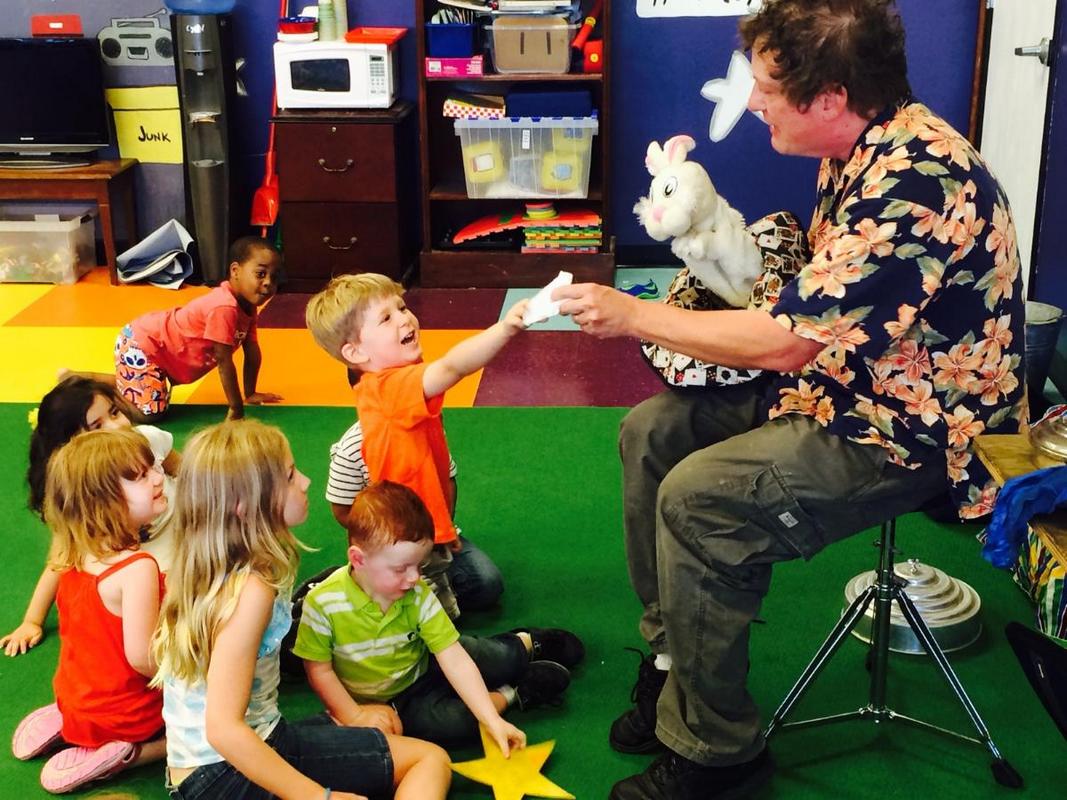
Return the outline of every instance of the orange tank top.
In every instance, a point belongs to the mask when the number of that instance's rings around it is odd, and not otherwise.
[[[132,668],[125,657],[121,617],[110,612],[105,606],[98,590],[99,582],[137,560],[154,558],[146,553],[135,553],[96,576],[73,568],[60,575],[56,599],[59,618],[60,653],[53,684],[56,700],[63,717],[62,738],[71,744],[94,748],[114,739],[136,743],[152,739],[163,728],[161,691],[147,687],[149,679]],[[160,596],[164,589],[164,576],[159,574]]]

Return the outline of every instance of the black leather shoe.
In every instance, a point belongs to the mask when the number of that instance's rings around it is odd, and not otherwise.
[[[532,645],[530,656],[530,661],[552,661],[562,665],[568,669],[572,669],[584,659],[585,653],[585,648],[579,637],[567,630],[555,628],[518,628],[511,633],[525,632],[531,637]]]
[[[655,760],[646,771],[616,783],[610,795],[610,800],[740,800],[748,797],[768,783],[774,773],[774,762],[766,747],[756,758],[746,763],[724,767],[707,766],[695,763],[670,751]]]
[[[563,695],[570,682],[570,672],[562,665],[551,661],[538,661],[530,663],[526,673],[515,685],[519,707],[523,710],[549,705],[557,706],[561,704]]]
[[[610,729],[609,742],[614,750],[625,753],[649,753],[661,749],[662,745],[656,737],[656,704],[667,677],[667,671],[657,669],[654,664],[655,655],[649,655],[642,658],[638,672],[638,677],[631,694],[631,701],[636,704],[614,721]]]

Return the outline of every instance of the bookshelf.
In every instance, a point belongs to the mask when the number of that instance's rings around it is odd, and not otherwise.
[[[571,72],[564,74],[490,74],[491,59],[486,54],[486,75],[477,77],[426,77],[424,67],[426,52],[426,23],[441,5],[435,0],[416,0],[416,19],[421,186],[422,248],[419,254],[419,284],[426,287],[476,287],[499,288],[543,286],[562,269],[573,273],[576,281],[612,282],[615,260],[610,208],[611,98],[610,2],[605,2],[594,35],[604,41],[602,73],[582,73],[578,54],[572,60]],[[464,90],[504,95],[511,86],[526,88],[587,88],[600,125],[594,138],[587,198],[552,200],[558,210],[590,209],[601,216],[602,245],[597,253],[522,253],[517,249],[481,245],[474,249],[459,249],[449,243],[453,234],[469,223],[488,214],[521,212],[527,200],[516,198],[468,198],[459,142],[452,119],[441,116],[445,98],[461,85]],[[592,0],[583,0],[583,13],[590,11]]]

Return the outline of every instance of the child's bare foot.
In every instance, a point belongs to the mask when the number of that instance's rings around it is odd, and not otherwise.
[[[69,376],[73,374],[73,371],[68,368],[63,367],[58,370],[56,374],[56,382],[57,384],[62,381]]]

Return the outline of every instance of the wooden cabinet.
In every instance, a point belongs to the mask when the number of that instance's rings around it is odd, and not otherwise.
[[[569,74],[490,74],[490,57],[486,55],[486,75],[479,77],[425,77],[426,23],[440,5],[432,0],[416,0],[416,32],[418,43],[420,152],[421,160],[422,247],[419,257],[420,285],[430,287],[528,287],[544,285],[562,269],[573,273],[576,281],[612,282],[614,270],[614,240],[612,234],[610,199],[611,101],[610,2],[604,4],[595,35],[604,39],[603,73],[581,74],[580,56],[575,55]],[[557,210],[592,209],[602,217],[603,245],[596,254],[523,254],[517,249],[456,249],[450,244],[453,233],[482,216],[520,212],[526,199],[472,199],[467,196],[459,138],[455,135],[454,120],[441,115],[446,97],[462,85],[463,90],[505,95],[511,88],[589,90],[599,121],[599,132],[594,141],[587,198],[553,200]],[[587,13],[593,2],[583,2],[583,8]]]
[[[415,175],[415,117],[411,103],[401,102],[386,110],[282,110],[275,118],[280,200],[280,218],[286,273],[283,290],[311,292],[320,290],[337,273],[380,272],[401,281],[414,262],[416,234]]]

